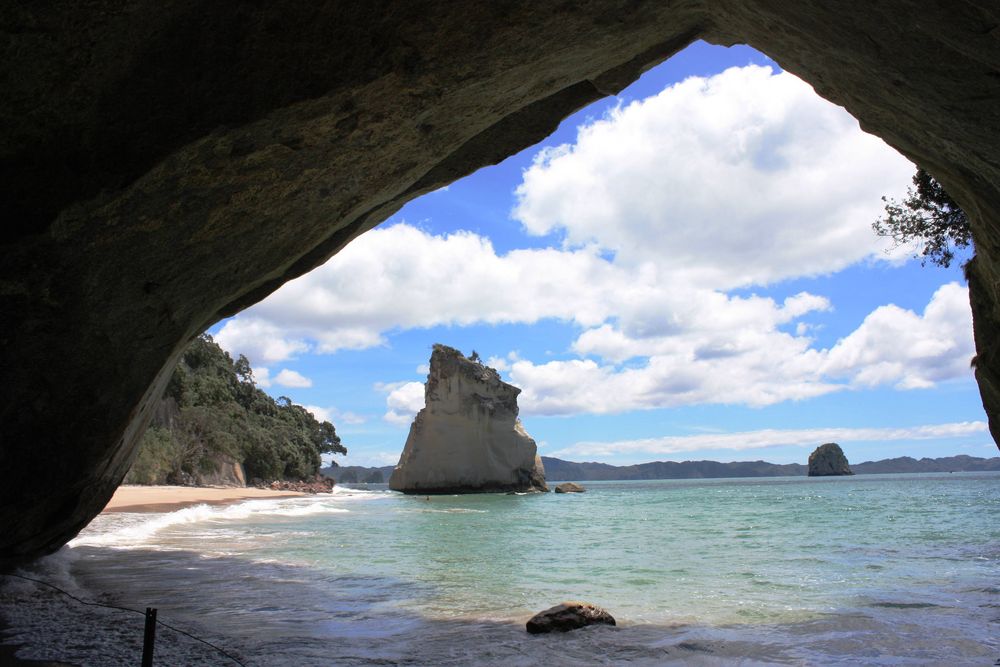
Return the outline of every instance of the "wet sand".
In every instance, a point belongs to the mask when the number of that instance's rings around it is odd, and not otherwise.
[[[300,492],[288,491],[276,491],[268,489],[231,487],[134,486],[120,486],[103,511],[108,512],[168,512],[200,504],[223,505],[250,499],[270,499],[306,495]],[[69,663],[31,660],[15,657],[19,645],[15,638],[6,637],[8,625],[0,616],[0,667],[75,667]]]
[[[250,499],[271,499],[306,495],[300,492],[288,491],[279,491],[249,487],[193,487],[171,486],[120,486],[103,511],[108,512],[168,512],[199,504],[222,505]]]
[[[21,644],[9,644],[5,643],[0,645],[0,667],[80,667],[71,663],[39,660],[34,660],[19,658],[15,655]],[[8,625],[2,617],[0,617],[0,642],[5,636]]]

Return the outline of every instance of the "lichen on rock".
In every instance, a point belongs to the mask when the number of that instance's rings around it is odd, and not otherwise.
[[[544,469],[534,440],[527,434],[518,418],[517,397],[521,389],[502,381],[496,370],[466,357],[456,349],[440,344],[434,344],[425,391],[425,406],[415,417],[398,464],[389,480],[389,487],[407,494],[548,491],[544,477]]]
[[[808,476],[832,476],[853,475],[847,459],[839,445],[835,443],[827,443],[816,448],[810,456],[808,462]]]

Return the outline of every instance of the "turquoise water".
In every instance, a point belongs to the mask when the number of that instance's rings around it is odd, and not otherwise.
[[[223,508],[197,507],[166,515],[103,514],[74,543],[34,571],[76,586],[77,592],[139,607],[158,606],[162,618],[203,633],[252,665],[396,664],[425,665],[604,664],[992,664],[1000,655],[1000,473],[917,475],[586,483],[587,494],[408,497],[376,487],[299,499],[250,502]],[[117,657],[94,657],[86,652],[111,651],[114,640],[72,636],[53,643],[53,620],[66,605],[57,597],[23,584],[4,588],[0,608],[36,657],[75,659],[85,664],[116,664]],[[551,637],[528,637],[522,625],[533,613],[566,599],[582,599],[608,608],[620,624]],[[171,636],[163,638],[168,664],[227,664],[225,659]],[[82,608],[79,626],[108,625],[111,612]],[[77,654],[37,652],[39,642],[77,645]],[[129,629],[117,627],[115,641],[129,642]]]

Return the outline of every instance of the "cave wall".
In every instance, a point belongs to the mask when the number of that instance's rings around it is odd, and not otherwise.
[[[879,3],[764,0],[641,2],[594,0],[566,3],[505,0],[468,7],[442,0],[405,0],[246,3],[185,0],[81,0],[77,2],[12,2],[0,7],[0,205],[5,213],[0,276],[0,567],[56,549],[100,511],[128,469],[140,432],[177,356],[191,337],[313,268],[412,199],[541,140],[572,111],[618,90],[695,39],[754,45],[858,117],[863,126],[930,170],[971,215],[978,256],[972,281],[979,381],[995,439],[1000,433],[999,362],[994,350],[1000,306],[1000,12],[987,2],[891,0]]]

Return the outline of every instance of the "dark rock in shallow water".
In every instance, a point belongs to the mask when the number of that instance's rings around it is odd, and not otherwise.
[[[584,487],[578,484],[570,482],[566,482],[560,484],[555,487],[555,493],[582,493],[586,491]]]
[[[595,624],[617,625],[615,619],[605,610],[593,604],[576,601],[567,601],[538,613],[529,620],[526,625],[527,631],[532,634],[538,634],[556,631],[564,632]]]
[[[853,475],[847,459],[839,445],[835,443],[827,443],[818,447],[810,456],[808,462],[808,476],[832,476]]]

